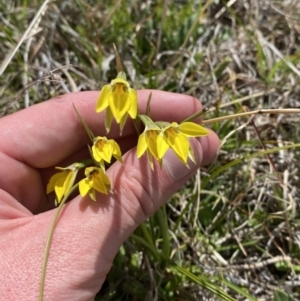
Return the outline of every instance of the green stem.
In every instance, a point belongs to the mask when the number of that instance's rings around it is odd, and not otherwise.
[[[140,120],[137,118],[132,120],[133,123],[138,136],[141,134],[140,127]]]
[[[157,250],[153,244],[149,243],[143,238],[140,236],[135,234],[131,234],[131,238],[138,242],[144,247],[151,252],[154,258],[155,262],[160,262],[161,260],[161,256],[162,256]]]
[[[77,109],[73,103],[73,107],[75,111],[77,116],[85,130],[88,136],[91,141],[92,143],[95,137],[93,133],[89,128],[87,124],[79,113]]]
[[[163,206],[157,210],[156,214],[158,219],[158,222],[162,236],[163,242],[163,246],[162,251],[165,258],[169,258],[170,256],[171,251],[170,250],[170,243],[169,230],[168,226],[166,210],[165,205]]]
[[[207,108],[203,108],[203,110],[199,111],[196,113],[192,115],[186,119],[181,122],[181,123],[186,122],[192,121],[205,113],[210,109]]]
[[[150,119],[151,117],[151,109],[150,105],[152,96],[152,92],[151,92],[148,97],[146,110],[146,114]]]
[[[46,272],[50,248],[53,235],[56,223],[62,208],[66,201],[70,195],[78,186],[78,184],[75,184],[65,196],[57,208],[56,212],[52,221],[48,235],[46,245],[42,267],[42,271],[40,283],[39,297],[39,301],[43,301],[44,288]]]

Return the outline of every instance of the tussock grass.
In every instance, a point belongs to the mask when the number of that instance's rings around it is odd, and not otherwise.
[[[2,114],[9,114],[62,93],[99,89],[115,76],[112,42],[117,45],[134,88],[152,88],[189,94],[199,98],[204,105],[211,109],[205,116],[205,120],[246,111],[244,105],[250,110],[288,108],[300,108],[300,73],[299,68],[300,2],[296,0],[180,1],[157,0],[139,1],[51,1],[0,77],[0,107]],[[246,117],[215,122],[210,125],[224,140],[219,156],[214,164],[200,172],[160,210],[136,231],[122,247],[97,300],[260,300],[299,300],[300,294],[299,158],[299,114],[257,114],[252,120]],[[42,1],[0,1],[1,28],[0,33],[0,62],[13,51],[41,7]],[[261,144],[259,135],[266,149]]]

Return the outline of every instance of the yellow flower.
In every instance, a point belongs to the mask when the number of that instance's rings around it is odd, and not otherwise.
[[[69,192],[73,185],[77,175],[78,170],[83,167],[83,165],[79,163],[75,163],[65,168],[57,167],[55,168],[61,170],[63,170],[62,171],[55,174],[51,177],[47,186],[47,194],[48,194],[53,191],[55,191],[56,197],[56,202],[55,200],[56,205],[60,203],[65,195]]]
[[[107,194],[110,189],[110,181],[108,177],[102,169],[97,167],[89,167],[85,169],[85,172],[86,178],[85,178],[79,182],[79,191],[81,196],[83,197],[87,194],[89,194],[90,198],[95,201],[96,201],[96,196],[95,192],[97,191],[102,193]]]
[[[209,131],[196,123],[190,122],[184,122],[180,124],[175,122],[171,123],[165,122],[158,122],[154,123],[148,116],[140,115],[141,119],[145,125],[145,129],[138,139],[137,152],[137,157],[140,158],[147,150],[148,159],[151,167],[153,170],[153,156],[162,166],[162,159],[168,149],[171,148],[182,162],[186,165],[188,158],[194,161],[193,151],[190,144],[188,137],[199,137],[208,135]]]
[[[97,101],[96,108],[96,112],[100,112],[106,109],[106,115],[105,126],[108,133],[111,126],[112,121],[112,117],[114,117],[116,121],[120,125],[121,131],[125,124],[128,114],[130,115],[132,119],[135,119],[137,115],[137,94],[135,90],[131,88],[129,84],[126,80],[126,76],[124,72],[120,72],[116,79],[112,80],[110,84],[103,87]]]
[[[112,139],[108,139],[105,137],[96,137],[94,140],[94,145],[93,143],[92,150],[93,156],[96,162],[99,162],[101,167],[105,170],[105,168],[104,161],[111,164],[111,160],[112,156],[117,160],[121,162],[122,164],[122,154],[119,145]]]
[[[191,122],[184,122],[180,124],[174,122],[170,123],[172,124],[166,123],[162,123],[165,140],[172,149],[183,163],[187,165],[187,160],[189,156],[194,162],[193,152],[189,142],[188,137],[198,137],[205,136],[209,135],[209,131],[203,127],[195,123]]]
[[[137,157],[140,158],[145,152],[147,150],[148,159],[151,167],[153,170],[153,157],[158,161],[161,166],[163,156],[164,156],[169,147],[165,140],[163,130],[162,132],[161,128],[154,123],[150,123],[148,124],[147,124],[144,131],[139,137],[137,147]]]

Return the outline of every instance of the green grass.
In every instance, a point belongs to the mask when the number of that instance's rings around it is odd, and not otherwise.
[[[204,116],[208,119],[243,112],[243,105],[250,109],[299,108],[300,71],[298,71],[300,54],[300,1],[283,1],[251,0],[235,1],[231,7],[225,7],[227,1],[161,1],[99,1],[77,0],[72,2],[66,1],[54,1],[47,8],[32,39],[24,42],[0,78],[0,109],[6,115],[57,95],[71,91],[98,90],[116,75],[113,60],[108,64],[108,59],[113,53],[112,43],[116,44],[125,65],[130,80],[135,88],[151,88],[190,94],[200,99],[211,111]],[[196,177],[170,199],[169,203],[135,231],[122,247],[102,289],[95,300],[273,300],[296,300],[300,298],[299,269],[300,262],[299,165],[299,116],[293,115],[258,114],[253,120],[268,150],[264,152],[252,123],[239,128],[249,120],[242,118],[214,123],[210,125],[225,142],[215,163],[198,173]],[[0,9],[4,22],[0,22],[0,62],[13,50],[41,5],[42,1],[0,1]],[[268,151],[277,171],[274,172],[266,155]],[[71,64],[68,68],[58,70],[52,75],[50,71]],[[284,184],[280,183],[277,173],[282,177]],[[236,104],[224,106],[235,99]]]

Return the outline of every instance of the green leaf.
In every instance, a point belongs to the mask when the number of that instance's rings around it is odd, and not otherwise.
[[[293,300],[289,295],[282,291],[278,290],[277,289],[274,293],[274,301],[293,301]]]

